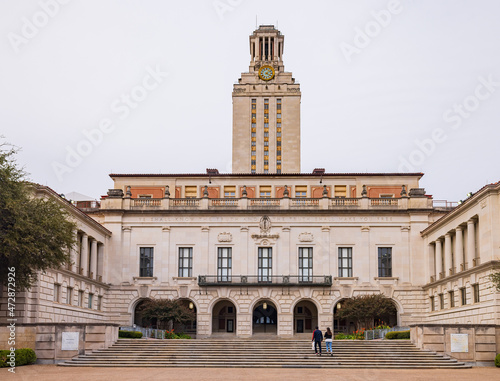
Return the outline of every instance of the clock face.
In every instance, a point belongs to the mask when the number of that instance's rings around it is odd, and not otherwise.
[[[267,81],[272,80],[270,79],[274,78],[275,72],[272,66],[262,66],[259,71],[259,76],[262,80]]]

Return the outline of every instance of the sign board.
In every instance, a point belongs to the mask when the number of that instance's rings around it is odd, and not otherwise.
[[[468,352],[468,334],[451,334],[450,337],[451,348],[451,352],[460,353],[464,353]]]
[[[62,341],[61,350],[67,350],[71,351],[78,350],[79,344],[79,332],[62,332]]]

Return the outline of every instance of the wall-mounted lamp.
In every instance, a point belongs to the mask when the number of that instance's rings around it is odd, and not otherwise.
[[[189,304],[189,308],[191,311],[194,307],[194,306],[193,302],[190,302]]]
[[[265,301],[263,304],[263,309],[266,310],[267,310],[267,304]]]
[[[337,309],[341,309],[342,306],[341,303],[338,303],[337,305]]]

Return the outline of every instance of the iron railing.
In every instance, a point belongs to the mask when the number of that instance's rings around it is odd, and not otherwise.
[[[272,276],[268,275],[234,275],[228,276],[206,275],[198,275],[198,285],[201,286],[278,286],[286,287],[299,286],[310,286],[323,287],[332,285],[332,275],[311,276],[291,275],[276,275]]]

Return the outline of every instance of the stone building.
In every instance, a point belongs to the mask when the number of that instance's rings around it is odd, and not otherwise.
[[[353,329],[352,322],[337,319],[336,314],[345,299],[364,294],[382,293],[393,301],[398,313],[385,319],[390,325],[413,326],[415,341],[427,348],[425,324],[454,325],[476,337],[485,334],[489,347],[474,347],[474,361],[489,360],[499,342],[500,300],[488,276],[500,268],[500,183],[488,185],[457,207],[437,204],[418,184],[423,173],[331,173],[319,168],[310,173],[300,173],[300,88],[291,73],[283,71],[284,36],[272,26],[262,26],[250,36],[250,67],[233,87],[233,174],[223,174],[214,169],[198,174],[111,174],[114,185],[97,205],[82,212],[68,204],[78,225],[78,248],[72,253],[73,263],[64,269],[52,270],[40,276],[39,284],[23,296],[23,307],[18,313],[21,322],[115,323],[124,326],[150,324],[137,312],[140,304],[151,298],[179,299],[196,312],[196,319],[186,329],[197,337],[275,335],[281,337],[308,336],[316,325],[347,332]],[[450,339],[441,334],[439,351],[450,353],[445,344]],[[6,321],[5,297],[2,301],[0,320]],[[48,188],[40,187],[39,192],[52,193]]]

